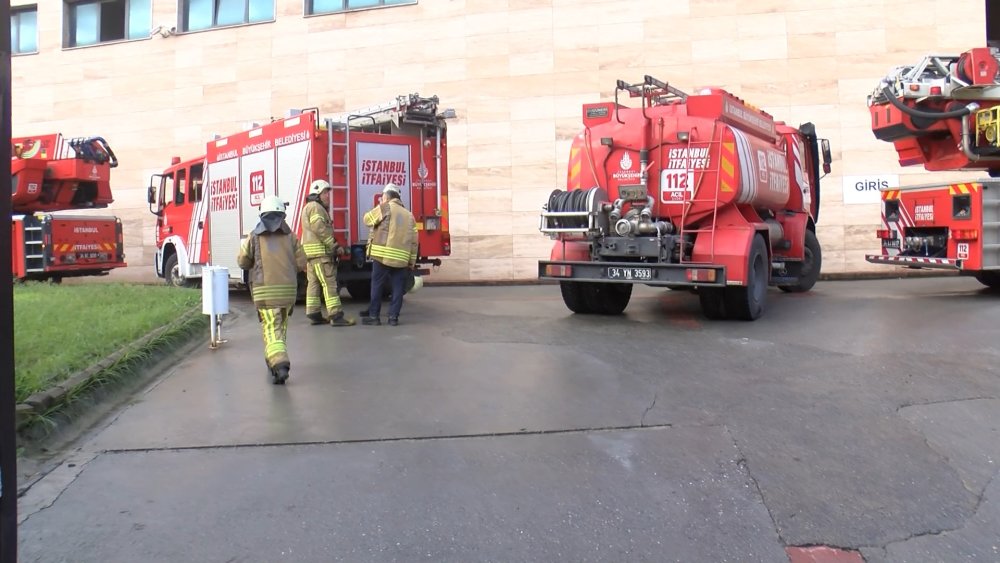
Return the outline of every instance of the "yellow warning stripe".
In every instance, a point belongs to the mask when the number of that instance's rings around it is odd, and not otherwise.
[[[567,185],[567,189],[572,189],[575,187],[579,187],[579,177],[581,169],[582,160],[579,154],[580,151],[578,146],[573,146],[570,153],[569,166],[569,171]]]
[[[895,200],[899,199],[899,197],[901,190],[887,190],[883,192],[883,199],[888,201]]]
[[[979,191],[980,185],[976,183],[962,183],[960,184],[954,184],[949,187],[950,195],[954,195],[974,193]]]
[[[720,154],[720,188],[721,192],[734,192],[735,182],[736,184],[735,171],[736,170],[735,163],[735,142],[729,141],[722,143]]]

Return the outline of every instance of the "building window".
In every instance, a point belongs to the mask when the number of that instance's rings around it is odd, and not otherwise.
[[[73,47],[125,40],[149,38],[151,26],[151,0],[103,0],[101,1],[67,3],[67,47]]]
[[[33,53],[37,52],[37,6],[32,6],[28,7],[23,7],[12,8],[10,17],[11,35],[11,53],[16,54]]]
[[[307,4],[307,9],[309,14],[318,14],[340,12],[386,6],[412,4],[416,4],[418,0],[306,0]]]
[[[197,31],[211,28],[269,21],[273,21],[275,12],[274,0],[183,0],[182,31]]]

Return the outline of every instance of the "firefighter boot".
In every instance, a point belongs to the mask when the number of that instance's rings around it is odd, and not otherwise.
[[[352,318],[346,318],[342,310],[331,317],[330,321],[330,325],[335,327],[348,326],[354,326],[357,322]]]
[[[309,319],[311,325],[321,325],[327,322],[324,318],[321,312],[318,311],[316,312],[306,314],[307,319]]]
[[[287,362],[282,362],[274,367],[272,370],[272,382],[277,385],[284,385],[289,376],[289,372],[290,364]]]

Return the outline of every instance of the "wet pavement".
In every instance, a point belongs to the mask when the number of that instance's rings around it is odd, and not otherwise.
[[[822,282],[810,294],[769,293],[768,312],[757,322],[707,321],[691,293],[638,287],[624,316],[579,316],[568,313],[555,286],[429,287],[407,298],[398,327],[312,327],[298,309],[290,330],[291,378],[286,386],[272,386],[266,378],[259,329],[250,304],[234,294],[221,349],[198,348],[65,452],[65,461],[28,490],[20,500],[20,561],[575,561],[809,561],[801,556],[814,545],[872,562],[1000,561],[1000,369],[1000,296],[965,278]],[[345,299],[350,314],[362,308]]]

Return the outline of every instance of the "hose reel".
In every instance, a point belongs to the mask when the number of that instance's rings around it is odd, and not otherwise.
[[[579,233],[594,232],[607,233],[609,228],[609,221],[607,215],[604,211],[604,206],[609,200],[604,188],[594,187],[587,190],[553,190],[542,213],[542,225],[540,230],[544,233],[566,233],[575,232]]]

